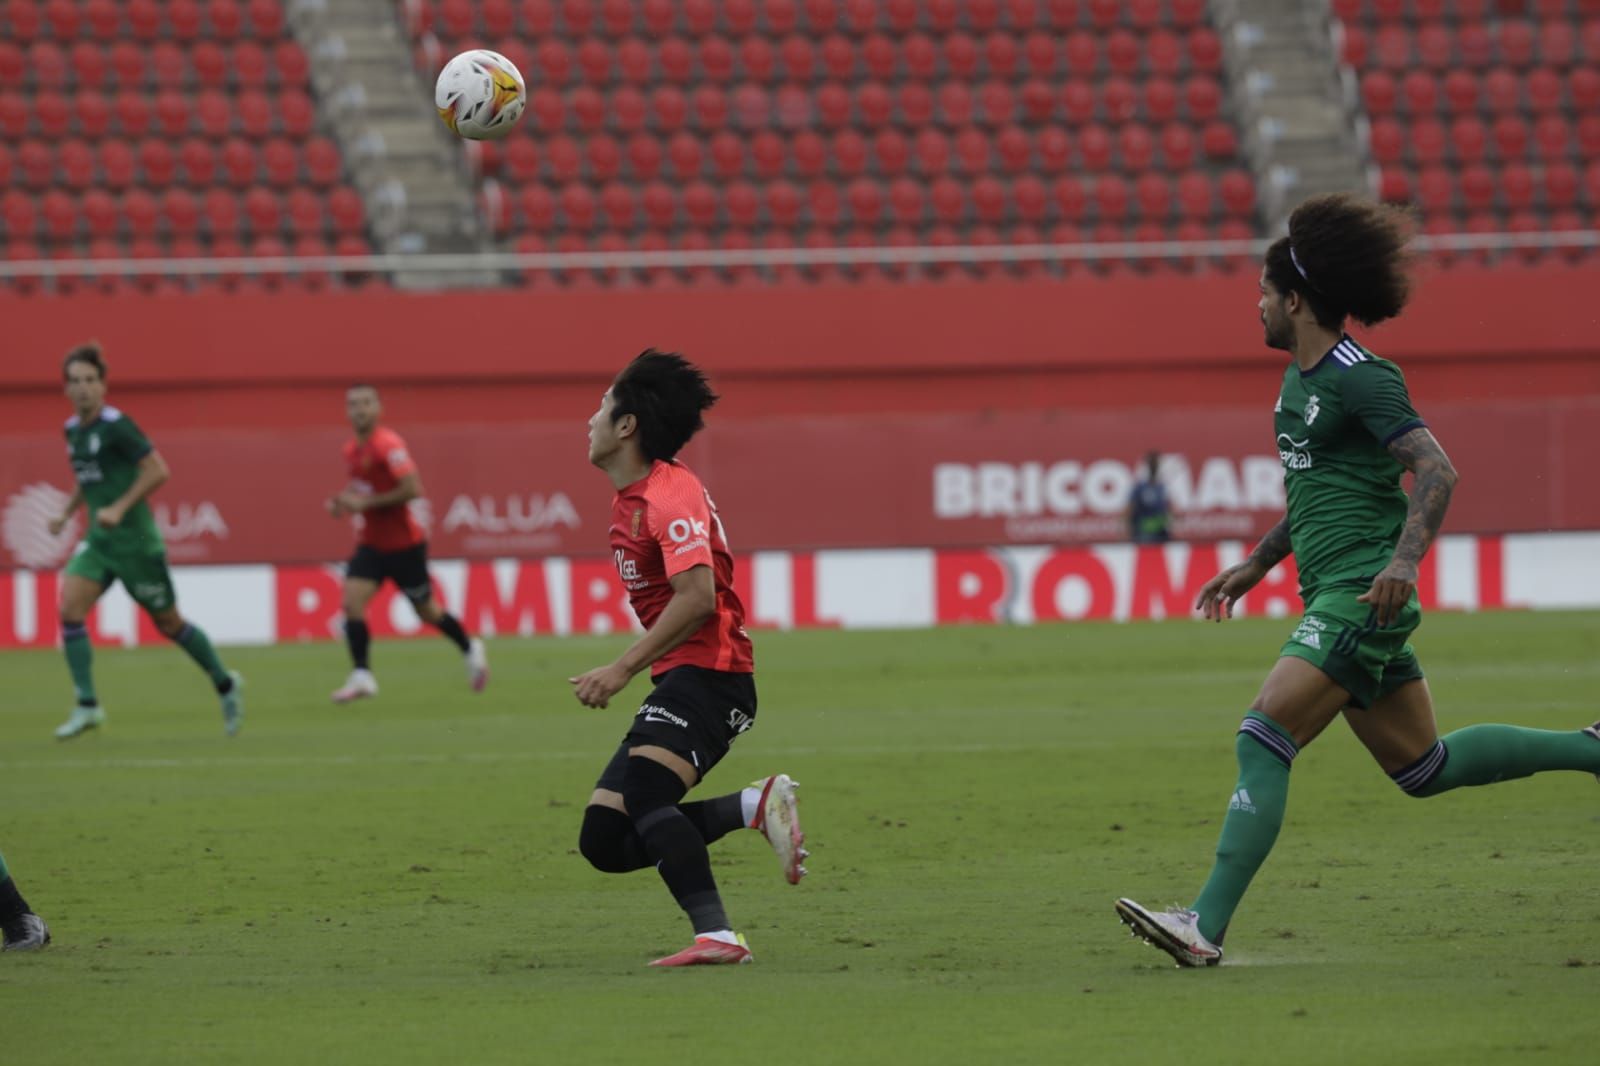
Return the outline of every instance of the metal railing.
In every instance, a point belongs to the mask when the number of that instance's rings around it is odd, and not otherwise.
[[[1261,256],[1272,241],[1268,237],[1256,239],[936,246],[902,246],[582,252],[510,252],[304,256],[0,260],[0,279],[167,276],[200,278],[230,275],[381,274],[484,272],[584,271],[757,267],[849,266],[913,266],[951,264],[1058,262],[1134,262],[1156,260],[1225,260]],[[1416,237],[1411,245],[1417,252],[1510,252],[1600,248],[1600,229],[1550,232],[1433,234]]]

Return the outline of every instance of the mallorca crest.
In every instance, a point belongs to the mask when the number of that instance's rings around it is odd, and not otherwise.
[[[1308,400],[1304,413],[1304,421],[1309,426],[1314,422],[1320,412],[1320,401],[1318,396],[1313,393]]]

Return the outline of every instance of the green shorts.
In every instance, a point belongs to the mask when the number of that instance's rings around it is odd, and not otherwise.
[[[123,552],[84,540],[80,543],[65,568],[65,573],[87,579],[108,588],[114,581],[120,580],[133,600],[148,611],[155,612],[172,608],[176,603],[176,594],[164,553],[151,554],[137,551]]]
[[[1319,668],[1350,693],[1351,703],[1364,708],[1405,684],[1424,676],[1408,638],[1421,622],[1421,608],[1415,595],[1388,627],[1377,628],[1374,609],[1357,601],[1365,588],[1343,587],[1318,591],[1307,604],[1303,618],[1279,654],[1300,658]]]

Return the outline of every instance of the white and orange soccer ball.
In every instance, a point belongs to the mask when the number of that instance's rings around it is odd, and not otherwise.
[[[441,71],[436,82],[435,101],[441,119],[458,135],[473,140],[491,140],[503,138],[511,131],[525,109],[527,94],[524,79],[513,63],[504,56],[492,51],[479,49],[461,53],[450,60]]]

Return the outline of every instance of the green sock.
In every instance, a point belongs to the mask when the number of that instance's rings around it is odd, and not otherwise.
[[[63,647],[78,703],[85,706],[94,706],[97,702],[92,676],[92,646],[84,624],[62,623]]]
[[[1207,882],[1191,908],[1199,915],[1197,924],[1202,935],[1215,944],[1220,944],[1236,907],[1276,841],[1286,809],[1290,765],[1298,749],[1288,732],[1265,716],[1251,711],[1241,724],[1235,746],[1240,770],[1238,781],[1224,821],[1216,851],[1216,860]]]
[[[225,689],[231,685],[231,680],[208,637],[203,630],[191,623],[186,623],[174,639],[199,666],[204,670],[219,689]]]
[[[1409,790],[1416,797],[1430,797],[1459,787],[1476,786],[1526,777],[1545,770],[1572,770],[1600,773],[1600,740],[1583,730],[1565,731],[1540,730],[1499,724],[1480,724],[1454,731],[1440,740],[1446,755],[1443,766],[1432,780]]]

